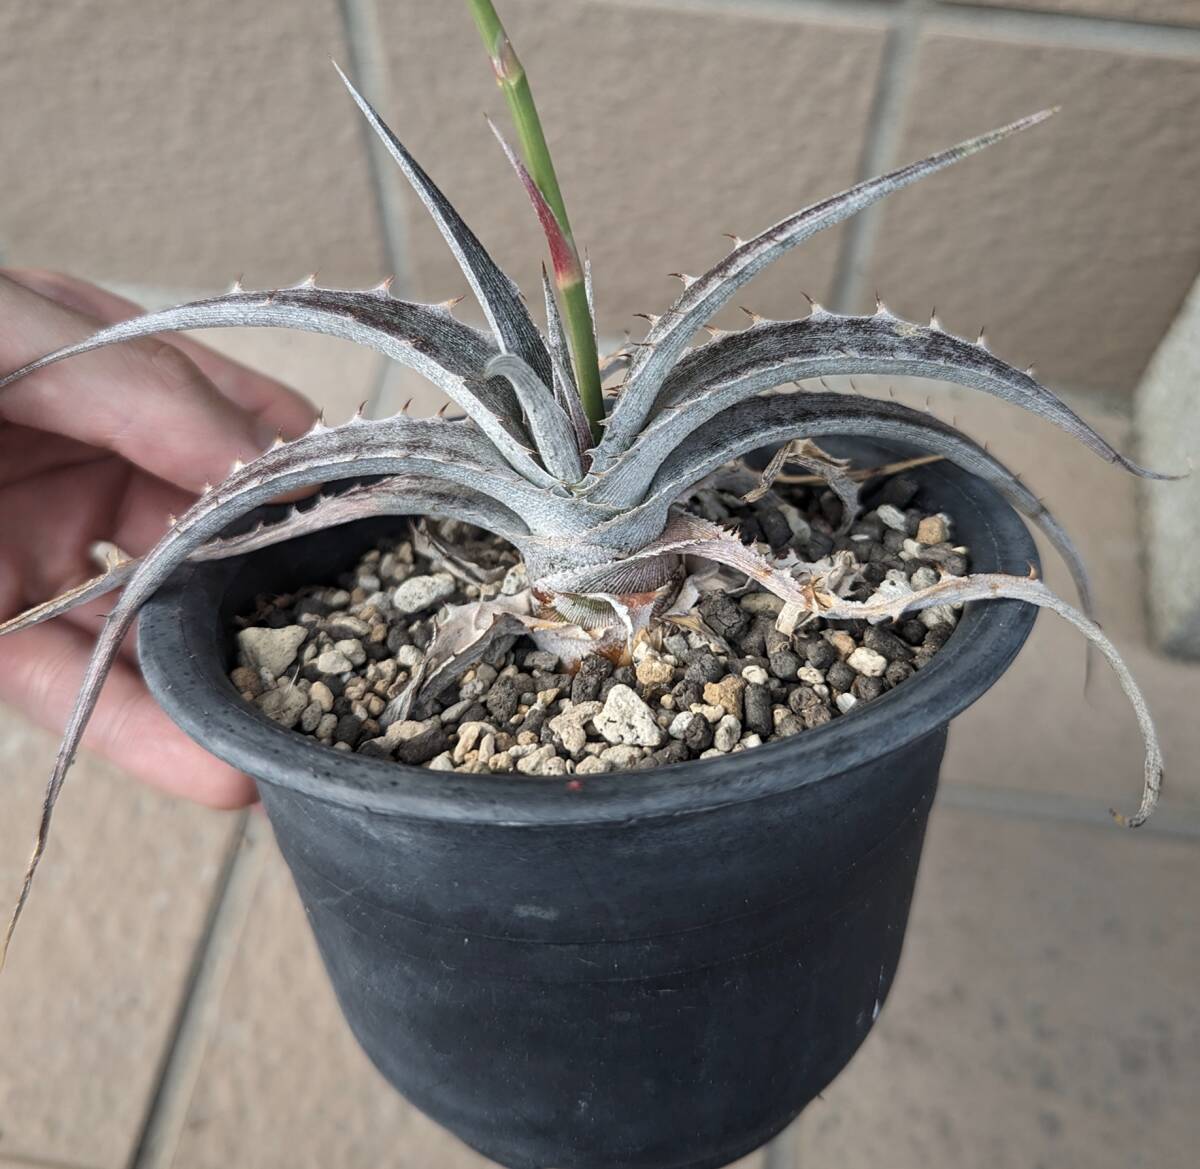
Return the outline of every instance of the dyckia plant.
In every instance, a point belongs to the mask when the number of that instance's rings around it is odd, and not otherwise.
[[[785,252],[884,197],[1048,118],[1041,112],[808,206],[734,246],[720,262],[698,277],[684,276],[682,292],[626,353],[623,383],[604,398],[587,284],[523,73],[490,3],[471,0],[500,84],[513,106],[527,164],[504,146],[535,205],[550,245],[554,277],[544,276],[546,329],[539,332],[518,292],[440,190],[347,79],[347,88],[441,231],[487,319],[482,331],[454,318],[451,305],[400,301],[384,285],[360,292],[301,285],[260,292],[241,289],[122,322],[13,372],[0,387],[56,361],[106,345],[165,331],[222,326],[268,326],[331,334],[368,346],[424,375],[461,409],[461,418],[361,417],[276,444],[206,491],[143,558],[118,562],[101,576],[0,626],[0,633],[24,628],[112,590],[123,589],[102,627],[48,784],[35,848],[5,942],[10,938],[45,846],[52,811],[103,682],[140,608],[182,563],[243,553],[308,532],[370,516],[415,514],[470,522],[511,541],[523,558],[529,589],[445,611],[422,664],[382,720],[405,718],[481,656],[495,638],[525,632],[569,664],[597,651],[619,657],[670,620],[692,620],[702,581],[686,574],[691,557],[737,571],[783,599],[779,622],[786,631],[816,617],[883,621],[929,606],[1014,598],[1053,610],[1076,626],[1112,665],[1138,716],[1145,743],[1144,788],[1138,811],[1119,822],[1140,825],[1154,808],[1163,772],[1159,747],[1140,690],[1092,617],[1086,575],[1071,542],[1040,501],[982,447],[931,415],[889,402],[831,392],[763,392],[828,375],[908,375],[958,383],[1042,415],[1110,462],[1141,476],[1162,478],[1130,461],[1031,376],[938,325],[904,322],[879,304],[872,315],[844,315],[814,305],[802,320],[762,320],[694,346],[693,339],[750,279]],[[810,441],[831,434],[897,440],[943,457],[988,482],[1041,529],[1067,561],[1080,593],[1082,612],[1055,596],[1038,579],[998,574],[947,576],[931,587],[909,592],[887,581],[865,601],[846,596],[860,579],[849,553],[811,564],[752,546],[680,506],[698,485],[752,449],[782,444],[787,456],[828,480],[854,519],[855,479]],[[239,536],[221,536],[233,521],[282,494],[347,479],[368,481],[311,501],[277,522]]]

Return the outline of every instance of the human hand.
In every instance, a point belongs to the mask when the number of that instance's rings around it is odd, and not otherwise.
[[[206,482],[221,482],[235,458],[247,459],[266,448],[279,431],[290,438],[308,429],[316,413],[296,391],[177,335],[169,340],[145,339],[98,351],[43,369],[0,391],[0,621],[72,587],[98,572],[88,552],[94,542],[107,539],[132,556],[146,552],[165,531],[169,514],[183,514]],[[157,788],[214,807],[240,807],[256,799],[253,781],[193,744],[161,711],[142,682],[131,638],[108,680],[83,743]],[[88,336],[100,326],[139,314],[138,306],[86,282],[56,273],[0,270],[0,374]],[[0,698],[45,727],[59,731],[65,723],[110,598],[102,598],[47,623],[0,639]]]

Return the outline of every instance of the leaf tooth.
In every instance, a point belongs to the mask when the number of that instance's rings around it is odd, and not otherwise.
[[[285,440],[282,431],[278,430],[271,444],[271,448],[277,448],[285,445]]]
[[[366,291],[370,294],[384,298],[390,298],[391,294],[391,288],[394,282],[395,278],[394,274],[386,277],[376,285]]]
[[[641,312],[634,312],[632,316],[645,320],[653,327],[662,319],[661,315]]]
[[[435,415],[437,419],[444,419],[447,411],[450,405],[448,401],[442,404],[438,409]]]
[[[931,310],[928,326],[929,330],[941,332],[944,331],[937,315],[936,307]]]
[[[231,475],[241,471],[246,464],[240,457],[236,457],[231,464],[229,474]]]
[[[733,247],[731,250],[735,250],[744,245],[746,241],[738,235],[734,233],[722,233],[723,237],[732,241]]]
[[[295,286],[298,289],[311,289],[315,288],[317,284],[318,272],[314,271],[309,273],[306,277]]]
[[[762,323],[767,320],[762,315],[746,306],[738,306],[741,312],[750,318],[752,325],[757,325]]]
[[[399,413],[403,416],[408,416],[413,400],[410,396],[403,404]]]
[[[668,275],[677,279],[682,283],[685,290],[697,281],[697,277],[686,273],[678,272],[673,272]]]
[[[985,351],[989,351],[988,340],[986,334],[986,326],[981,326],[975,344],[979,348]]]
[[[245,291],[242,281],[244,277],[239,273],[232,283],[229,291],[229,295],[243,294]]]

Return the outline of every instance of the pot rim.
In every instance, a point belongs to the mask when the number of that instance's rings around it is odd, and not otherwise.
[[[272,552],[268,549],[242,557],[184,565],[142,609],[137,641],[143,674],[153,695],[172,720],[212,754],[261,781],[343,806],[390,817],[516,826],[605,823],[694,813],[771,796],[794,787],[822,782],[939,730],[987,691],[1010,665],[1032,629],[1038,608],[1021,601],[973,602],[965,607],[954,633],[919,673],[859,710],[813,730],[738,753],[653,768],[585,776],[542,777],[442,772],[336,751],[275,723],[241,698],[226,675],[224,656],[216,647],[211,613],[244,562]],[[914,477],[958,523],[967,516],[973,570],[1025,573],[1040,560],[1024,522],[991,486],[944,461],[922,467]],[[791,763],[788,768],[753,767],[753,761]]]

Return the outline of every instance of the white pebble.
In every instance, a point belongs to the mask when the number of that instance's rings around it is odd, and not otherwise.
[[[846,714],[857,704],[858,700],[853,694],[847,692],[838,695],[835,700],[837,707],[842,714]]]
[[[847,658],[847,664],[859,673],[869,677],[879,677],[883,675],[887,668],[888,663],[886,658],[876,651],[866,647],[859,647]]]
[[[769,680],[769,676],[766,670],[754,663],[743,668],[741,675],[748,683],[762,685],[766,685]]]
[[[893,505],[889,504],[884,504],[876,509],[876,513],[881,522],[887,527],[898,532],[906,532],[908,522],[905,514]]]

